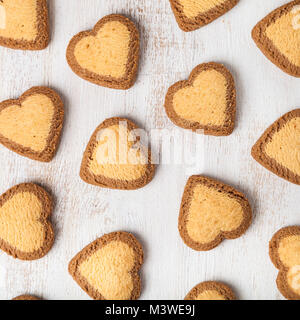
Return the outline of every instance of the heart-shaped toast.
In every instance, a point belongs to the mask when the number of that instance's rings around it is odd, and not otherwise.
[[[10,189],[0,197],[0,249],[16,258],[23,260],[34,260],[43,257],[52,247],[54,240],[54,234],[52,226],[49,220],[52,212],[52,200],[49,194],[42,188],[35,184],[29,183],[25,183],[15,186]]]
[[[212,62],[199,65],[193,70],[188,81],[180,81],[171,86],[167,93],[165,101],[165,109],[168,116],[174,124],[186,129],[190,129],[199,133],[204,132],[204,134],[219,136],[231,134],[234,128],[235,123],[236,105],[236,93],[234,80],[231,74],[223,65]]]
[[[22,295],[18,296],[12,299],[13,300],[17,301],[26,300],[30,301],[33,300],[31,301],[37,300],[41,300],[41,299],[35,296],[29,295]]]
[[[296,0],[282,6],[272,12],[257,24],[252,31],[252,36],[256,44],[266,57],[285,72],[296,77],[300,77],[300,0]]]
[[[285,114],[268,128],[252,148],[252,154],[253,158],[266,168],[280,177],[285,179],[290,182],[300,185],[300,109],[296,109]]]
[[[79,76],[84,79],[101,86],[118,89],[127,89],[134,85],[138,68],[140,44],[139,43],[139,33],[133,22],[124,16],[114,14],[103,17],[96,25],[93,30],[81,32],[73,37],[70,42],[67,49],[67,61],[73,71]]]
[[[182,30],[187,32],[195,30],[201,27],[210,23],[224,14],[235,6],[240,0],[170,0],[171,7],[175,16],[177,22],[179,26]]]
[[[207,281],[201,283],[197,285],[189,292],[185,298],[185,300],[236,300],[235,294],[233,292],[230,287],[220,282],[212,281]]]
[[[300,226],[292,226],[290,227],[282,228],[274,235],[270,242],[269,249],[270,257],[273,263],[278,270],[279,268],[279,273],[277,279],[277,284],[278,288],[284,297],[290,300],[300,300]]]
[[[49,40],[48,13],[47,0],[0,0],[0,45],[14,49],[31,50],[41,50],[47,47]]]
[[[53,90],[46,87],[33,87],[27,91],[18,99],[7,100],[0,103],[0,143],[15,152],[21,155],[38,161],[47,162],[51,161],[55,154],[60,138],[64,116],[64,110],[63,103],[59,95]]]
[[[179,219],[179,231],[182,238],[186,245],[197,251],[204,251],[213,249],[217,246],[225,239],[234,239],[240,237],[248,228],[251,223],[252,217],[252,211],[249,202],[245,196],[230,186],[204,176],[191,176],[188,181],[185,188],[181,204]]]
[[[87,246],[73,258],[69,265],[69,272],[82,289],[88,293],[94,300],[136,300],[140,296],[141,286],[141,282],[138,273],[143,263],[143,251],[142,247],[135,237],[131,234],[126,232],[114,232],[103,236]]]
[[[151,160],[151,149],[142,142],[141,137],[137,135],[140,129],[132,122],[127,119],[115,117],[106,120],[101,124],[97,128],[93,134],[89,142],[83,157],[80,173],[81,178],[87,183],[107,188],[128,190],[141,188],[150,182],[153,178],[155,171],[155,166]]]

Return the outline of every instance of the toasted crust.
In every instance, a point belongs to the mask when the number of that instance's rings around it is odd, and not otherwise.
[[[300,116],[300,109],[296,109],[292,111],[285,114],[271,125],[263,134],[253,147],[251,153],[252,157],[264,167],[272,172],[278,176],[292,183],[300,185],[300,176],[296,174],[287,168],[276,162],[275,159],[270,158],[265,152],[265,146],[271,141],[274,134],[280,131],[285,124],[292,119]]]
[[[288,284],[287,279],[288,268],[283,264],[279,256],[278,250],[280,243],[283,238],[288,237],[295,235],[300,235],[300,226],[292,226],[286,227],[281,229],[275,233],[271,240],[269,244],[269,253],[271,260],[274,265],[279,271],[276,283],[278,288],[281,293],[286,299],[293,300],[300,300],[300,295],[296,294],[295,292],[291,290]]]
[[[252,33],[252,37],[258,47],[267,58],[282,70],[292,76],[296,77],[300,77],[300,67],[293,64],[276,48],[271,40],[267,37],[265,32],[268,27],[283,15],[290,11],[293,7],[300,4],[300,0],[296,0],[282,6],[273,11],[263,19],[253,28]]]
[[[181,204],[180,212],[179,216],[178,227],[180,235],[186,245],[195,250],[200,251],[206,251],[211,250],[218,246],[224,239],[235,239],[239,237],[246,232],[252,221],[252,211],[249,203],[247,199],[243,194],[232,187],[216,180],[200,175],[196,175],[189,178],[185,188]],[[212,242],[208,243],[200,243],[193,240],[189,235],[186,226],[189,213],[189,209],[194,188],[197,184],[201,184],[219,191],[238,201],[243,209],[244,218],[240,226],[235,230],[228,232],[222,231]]]
[[[171,7],[174,14],[177,22],[179,26],[182,30],[186,32],[193,31],[201,27],[210,23],[218,18],[223,15],[235,6],[240,0],[228,0],[221,5],[219,5],[212,9],[204,13],[199,14],[199,15],[192,19],[188,18],[183,12],[183,8],[179,0],[170,0]]]
[[[44,49],[48,46],[50,38],[49,29],[49,20],[48,13],[47,0],[36,0],[38,4],[37,5],[37,10],[36,14],[37,18],[37,23],[38,35],[34,41],[21,40],[17,40],[10,38],[0,37],[0,45],[3,46],[14,49],[29,50],[40,50]]]
[[[105,17],[98,21],[93,30],[80,32],[71,39],[68,46],[66,55],[67,61],[72,70],[80,77],[95,84],[110,88],[127,90],[134,85],[137,75],[139,60],[140,42],[139,37],[139,33],[134,23],[130,20],[122,15],[112,14]],[[111,21],[118,21],[125,25],[130,32],[131,41],[130,39],[128,58],[125,77],[120,78],[116,78],[109,76],[103,76],[92,72],[81,67],[78,63],[74,54],[75,47],[80,40],[88,36],[96,36],[98,32],[106,23]]]
[[[101,248],[108,244],[112,241],[119,241],[123,242],[128,245],[134,250],[135,256],[135,263],[130,273],[132,275],[133,283],[133,289],[129,300],[135,300],[139,298],[141,290],[141,280],[138,273],[143,263],[143,255],[144,257],[142,246],[132,234],[125,232],[114,232],[105,235],[99,238],[87,246],[82,250],[73,258],[69,264],[69,272],[73,278],[86,293],[91,297],[96,300],[107,300],[100,293],[91,286],[85,278],[80,275],[79,268],[80,264],[84,261],[95,252]]]
[[[50,132],[47,139],[47,144],[44,150],[40,152],[36,152],[30,148],[23,146],[14,142],[0,134],[0,143],[9,149],[21,155],[31,159],[43,162],[50,162],[56,154],[57,148],[59,143],[64,120],[64,106],[62,101],[59,95],[53,90],[47,87],[38,86],[40,87],[34,87],[23,93],[19,99],[12,99],[4,101],[0,103],[0,112],[6,108],[15,105],[19,105],[21,108],[21,104],[30,96],[37,94],[41,94],[45,95],[50,98],[53,104],[54,108],[54,112],[51,125]]]
[[[137,179],[132,181],[111,179],[103,176],[97,176],[90,172],[88,168],[89,161],[92,156],[94,148],[96,147],[97,135],[100,130],[104,129],[117,124],[124,121],[127,123],[129,132],[130,131],[138,128],[136,124],[126,118],[114,117],[106,120],[96,128],[90,140],[84,153],[80,171],[80,176],[82,180],[90,184],[98,186],[105,188],[116,189],[129,190],[133,190],[144,187],[146,185],[153,179],[155,172],[155,165],[151,163],[152,161],[151,151],[149,147],[148,156],[148,162],[146,171],[145,175]]]
[[[185,129],[189,129],[194,131],[199,130],[204,130],[204,134],[209,135],[220,136],[224,136],[229,135],[233,132],[235,123],[236,107],[236,92],[234,80],[230,72],[222,65],[214,62],[207,63],[201,64],[194,68],[190,75],[188,80],[178,82],[171,86],[168,90],[165,100],[165,109],[168,116],[172,122],[176,125]],[[225,124],[221,126],[212,126],[202,125],[201,123],[197,122],[190,121],[182,118],[175,112],[173,104],[173,99],[176,92],[181,89],[187,87],[192,86],[195,80],[201,72],[206,71],[211,69],[215,70],[221,73],[226,78],[227,82],[227,108],[226,113],[227,115]]]
[[[17,301],[20,300],[29,300],[27,301],[34,300],[41,300],[41,299],[35,296],[29,295],[21,295],[19,296],[18,296],[12,299],[13,300]]]
[[[210,290],[216,291],[226,299],[224,300],[236,300],[235,294],[233,292],[230,287],[229,287],[223,283],[214,281],[208,281],[197,284],[187,295],[186,294],[185,300],[195,300],[196,297],[200,294],[205,291]]]
[[[42,211],[40,217],[39,222],[43,224],[45,232],[44,235],[44,242],[42,246],[37,250],[33,252],[23,252],[13,247],[9,244],[0,238],[0,249],[4,251],[8,254],[16,258],[23,260],[35,260],[41,258],[47,254],[51,248],[53,244],[54,240],[54,233],[52,225],[50,221],[51,214],[53,209],[53,205],[51,196],[41,187],[35,184],[31,183],[24,183],[15,186],[10,189],[3,194],[0,198],[0,208],[11,198],[18,193],[23,192],[29,192],[34,194],[40,201],[42,205]]]

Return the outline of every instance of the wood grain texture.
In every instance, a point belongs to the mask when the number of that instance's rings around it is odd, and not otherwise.
[[[15,260],[4,253],[0,252],[0,299],[9,299],[23,293],[33,294],[45,299],[89,299],[68,273],[68,263],[73,256],[86,245],[105,233],[122,230],[134,233],[145,248],[145,263],[142,269],[142,299],[183,299],[190,289],[198,283],[207,280],[218,280],[229,284],[240,299],[282,299],[275,282],[277,273],[268,256],[268,242],[276,231],[282,227],[300,223],[299,201],[300,189],[270,173],[254,161],[250,155],[251,147],[269,125],[283,114],[300,106],[299,80],[286,75],[264,57],[251,39],[251,29],[259,20],[287,0],[243,0],[224,16],[198,31],[185,33],[179,29],[172,12],[168,1],[128,0],[75,0],[50,0],[51,32],[51,42],[46,50],[38,52],[15,51],[0,47],[0,100],[17,97],[28,88],[38,85],[49,86],[58,91],[64,99],[66,111],[66,120],[58,153],[54,160],[48,164],[39,163],[19,156],[0,145],[0,194],[19,182],[37,182],[51,191],[56,202],[53,218],[56,235],[54,246],[47,256],[40,260],[29,262]],[[115,116],[129,117],[148,130],[152,128],[175,128],[164,112],[163,105],[166,91],[170,85],[177,81],[186,79],[195,65],[211,61],[224,63],[234,75],[237,88],[237,127],[230,137],[202,137],[204,166],[202,170],[176,164],[159,166],[154,180],[143,189],[128,192],[103,189],[86,184],[78,178],[82,155],[92,132],[104,119]],[[202,173],[226,182],[243,191],[250,199],[254,214],[253,224],[243,237],[238,239],[224,242],[214,250],[207,252],[196,252],[184,245],[177,230],[177,221],[182,194],[188,175]],[[77,77],[68,67],[65,57],[66,47],[72,36],[80,31],[90,29],[101,17],[113,13],[125,14],[136,22],[141,33],[141,61],[136,85],[128,91],[120,91],[99,87]],[[159,153],[159,144],[154,142],[153,149]]]

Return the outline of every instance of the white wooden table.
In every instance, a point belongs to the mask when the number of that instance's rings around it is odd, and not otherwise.
[[[250,156],[250,148],[266,127],[284,113],[300,105],[300,80],[286,75],[266,59],[256,47],[251,38],[251,28],[270,11],[288,0],[243,0],[230,12],[213,23],[195,32],[185,33],[178,28],[167,0],[152,1],[148,0],[49,0],[52,39],[48,48],[40,52],[26,52],[10,50],[0,47],[0,100],[17,97],[33,85],[47,85],[61,92],[65,103],[66,119],[61,143],[57,156],[50,164],[44,164],[21,157],[0,146],[0,194],[20,182],[35,182],[50,189],[55,197],[56,204],[52,219],[56,233],[56,239],[53,249],[42,259],[30,262],[15,260],[4,253],[0,252],[0,299],[9,299],[23,293],[35,294],[46,299],[87,299],[88,297],[72,279],[67,270],[69,260],[87,244],[105,233],[120,230],[133,232],[141,241],[145,250],[145,263],[142,270],[143,288],[141,299],[182,299],[193,286],[204,280],[221,280],[231,285],[240,299],[282,299],[275,283],[277,273],[268,256],[268,242],[274,233],[281,227],[300,223],[299,188],[275,176],[256,163]],[[160,165],[152,183],[138,191],[113,191],[91,186],[81,181],[78,174],[83,152],[92,132],[104,119],[114,116],[127,116],[148,130],[155,128],[173,128],[164,111],[163,104],[167,88],[176,81],[187,78],[191,70],[198,64],[210,61],[223,62],[232,72],[236,80],[238,101],[237,127],[230,137],[204,137],[204,169],[187,169],[185,165]],[[182,193],[187,177],[193,173],[203,173],[232,184],[247,194],[254,210],[254,222],[245,235],[237,240],[225,241],[217,248],[208,252],[196,252],[184,245],[177,230],[177,220]],[[137,83],[129,91],[117,91],[96,86],[77,77],[68,67],[65,57],[65,51],[69,40],[77,32],[91,28],[102,17],[111,13],[120,13],[131,17],[137,24],[141,33],[141,61]],[[158,152],[159,144],[152,146]]]

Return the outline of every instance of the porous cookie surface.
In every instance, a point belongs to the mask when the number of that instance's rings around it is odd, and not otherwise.
[[[210,23],[234,7],[240,0],[169,0],[176,19],[179,26],[183,31],[192,31],[197,29],[205,25]]]
[[[0,0],[0,45],[15,49],[30,50],[40,50],[46,48],[49,42],[49,34],[47,0]]]
[[[42,299],[35,297],[37,296],[27,295],[22,295],[18,296],[12,299],[13,300],[17,301],[20,300],[30,300],[28,301],[33,300],[40,300]]]
[[[268,128],[252,148],[252,154],[253,158],[266,168],[280,177],[285,179],[295,184],[300,185],[300,150],[299,146],[300,136],[300,109],[296,109],[285,114]]]
[[[236,93],[234,80],[231,74],[223,65],[212,62],[199,65],[193,70],[188,81],[180,81],[171,86],[168,90],[165,101],[165,109],[168,116],[173,123],[185,129],[197,130],[201,133],[218,136],[227,135],[231,134],[234,128],[236,109]]]
[[[138,273],[143,262],[143,250],[140,244],[132,234],[124,232],[114,232],[103,236],[87,246],[73,258],[69,265],[69,272],[82,289],[88,293],[93,299],[100,300],[135,300],[140,296],[141,286],[141,282]]]
[[[51,161],[55,154],[60,138],[64,116],[64,109],[62,100],[54,90],[46,87],[33,87],[27,91],[17,100],[12,99],[4,101],[0,103],[0,143],[15,152],[21,155],[38,161],[47,162]]]
[[[31,183],[26,183],[15,186],[9,190],[0,197],[0,249],[16,258],[24,260],[32,260],[42,258],[51,248],[54,241],[54,234],[52,226],[49,220],[52,210],[52,200],[49,194],[43,188]]]
[[[299,21],[300,7],[300,0],[296,0],[282,6],[272,12],[257,24],[252,31],[252,37],[265,56],[285,72],[296,77],[300,77],[300,25]]]
[[[252,213],[249,203],[245,196],[230,186],[204,176],[191,176],[186,185],[182,199],[179,217],[179,232],[185,244],[195,250],[201,251],[214,249],[217,246],[225,239],[234,239],[240,237],[247,229],[251,223]]]
[[[300,226],[292,226],[290,227],[282,228],[274,235],[270,242],[269,249],[270,256],[273,263],[278,270],[279,268],[279,273],[277,279],[277,284],[278,288],[284,297],[291,300],[300,300]]]
[[[111,118],[106,120],[96,129],[91,138],[84,154],[81,166],[80,175],[85,182],[103,187],[115,189],[137,189],[143,187],[151,181],[155,172],[155,165],[151,163],[151,151],[149,147],[144,145],[138,136],[134,131],[139,129],[134,123],[124,118]]]
[[[189,292],[185,298],[185,300],[236,300],[236,298],[231,288],[224,284],[220,282],[210,281],[206,281],[208,282],[203,282],[197,285]]]
[[[103,18],[97,23],[92,31],[87,31],[81,32],[73,37],[68,45],[67,54],[67,60],[71,68],[76,74],[84,79],[101,86],[118,89],[128,89],[134,84],[138,68],[139,56],[139,33],[134,23],[124,16],[113,14]]]

